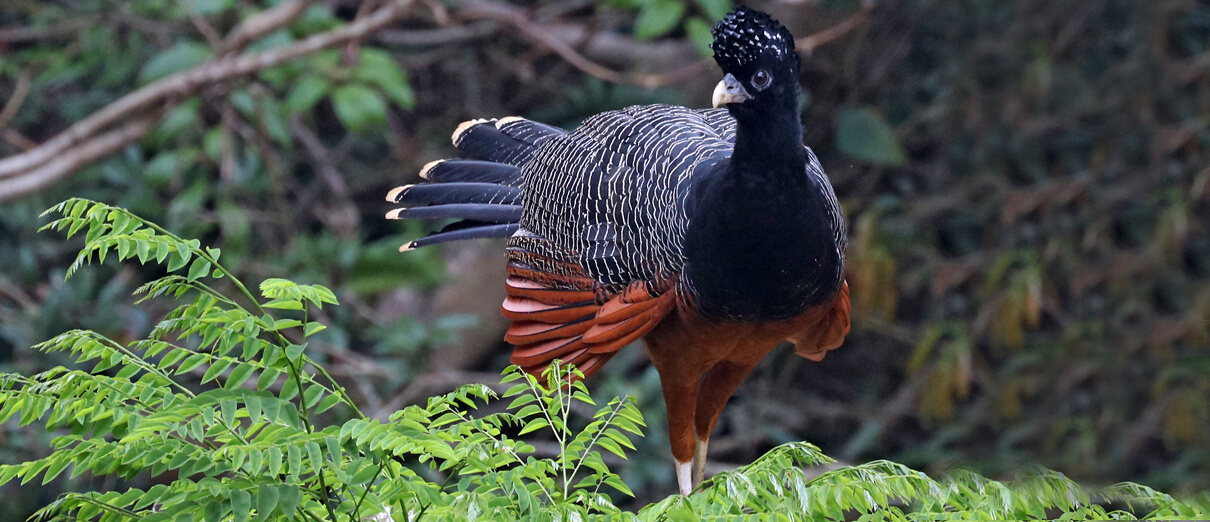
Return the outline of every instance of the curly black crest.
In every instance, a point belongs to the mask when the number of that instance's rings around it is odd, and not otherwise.
[[[738,69],[760,62],[769,61],[781,61],[792,55],[797,63],[794,39],[789,30],[766,13],[738,5],[720,21],[712,30],[714,40],[711,45],[715,60],[724,71]]]

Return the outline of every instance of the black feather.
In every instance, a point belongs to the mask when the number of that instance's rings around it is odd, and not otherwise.
[[[427,179],[435,183],[465,182],[472,183],[492,183],[504,185],[511,187],[521,187],[523,179],[522,172],[519,167],[506,164],[475,160],[447,160],[432,164],[425,173]]]
[[[522,118],[513,117],[500,120],[495,124],[499,130],[512,137],[533,146],[537,147],[550,138],[566,135],[566,131],[560,128]]]
[[[521,188],[489,183],[459,182],[416,185],[407,187],[396,196],[395,203],[408,207],[465,203],[496,204],[512,205],[519,202],[521,195]]]
[[[483,221],[471,220],[461,220],[445,225],[435,233],[443,233],[466,229],[470,228],[491,226],[495,226],[498,224]]]
[[[494,122],[490,121],[471,125],[455,136],[454,145],[465,155],[474,159],[504,163],[517,166],[524,165],[532,156],[536,149],[534,145],[510,135],[495,126]]]
[[[462,219],[475,220],[493,223],[514,223],[520,219],[522,207],[518,205],[506,205],[466,203],[413,208],[398,209],[395,213],[395,219]]]
[[[484,226],[478,226],[448,231],[444,231],[415,240],[409,244],[407,248],[417,248],[454,241],[489,238],[506,238],[516,232],[519,227],[518,222]],[[464,221],[458,223],[469,223]]]

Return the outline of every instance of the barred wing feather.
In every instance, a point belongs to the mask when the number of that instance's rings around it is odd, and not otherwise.
[[[694,179],[725,167],[734,141],[734,124],[725,111],[697,111],[675,106],[656,105],[631,107],[594,116],[572,132],[543,144],[523,167],[524,183],[520,229],[509,241],[509,300],[503,305],[505,316],[514,321],[506,340],[516,345],[512,362],[538,372],[556,358],[574,362],[588,375],[623,346],[649,332],[675,306],[678,277],[684,264],[682,242],[687,221],[686,205]]]

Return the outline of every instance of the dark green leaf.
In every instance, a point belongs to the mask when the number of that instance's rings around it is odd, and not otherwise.
[[[732,0],[694,0],[709,20],[716,21],[721,20],[732,8]]]
[[[306,75],[293,85],[285,101],[286,109],[292,114],[299,114],[309,112],[330,90],[329,83],[321,77],[310,75]]]
[[[211,266],[210,262],[200,257],[195,259],[188,272],[187,280],[192,281],[199,279],[199,278],[207,276]]]
[[[303,305],[298,300],[288,299],[276,299],[262,305],[265,308],[289,310],[303,310]]]
[[[281,513],[287,517],[292,517],[296,510],[300,500],[301,493],[299,487],[295,485],[285,484],[277,486],[278,494],[278,507]]]
[[[695,49],[704,56],[709,57],[714,54],[710,46],[713,40],[711,32],[711,24],[699,17],[693,17],[685,21],[685,30],[690,39],[695,45]]]
[[[263,371],[258,379],[257,385],[257,389],[262,391],[267,389],[272,386],[281,375],[280,371],[273,369],[267,369]]]
[[[685,10],[685,5],[677,0],[653,0],[643,6],[635,22],[634,33],[635,38],[642,40],[657,38],[666,34],[679,24]]]
[[[208,355],[199,353],[196,353],[186,359],[178,368],[176,372],[178,375],[190,371],[204,363],[209,359]]]
[[[193,13],[203,16],[219,14],[232,8],[235,4],[234,0],[180,0],[186,5],[188,5]]]
[[[296,361],[303,352],[305,350],[306,344],[299,345],[295,344],[292,344],[286,347],[285,352],[287,359],[292,362]]]
[[[327,328],[326,326],[321,323],[317,322],[310,322],[305,325],[305,331],[304,336],[309,337]]]
[[[906,163],[906,156],[893,130],[880,115],[868,108],[842,110],[838,117],[836,141],[838,148],[846,154],[856,159],[880,165],[896,166]]]
[[[198,111],[201,102],[197,99],[193,99],[181,104],[169,111],[160,124],[158,131],[161,137],[166,138],[174,137],[186,129],[196,125],[199,121],[199,115]]]
[[[279,492],[277,487],[266,484],[260,484],[257,489],[257,520],[267,520],[277,506],[279,498]]]
[[[349,485],[359,485],[367,483],[374,479],[378,475],[379,467],[371,463],[368,463],[360,468],[349,480]]]
[[[255,367],[246,363],[241,363],[230,373],[224,385],[225,388],[234,388],[239,386],[247,380],[251,376],[255,369]]]
[[[335,91],[332,98],[337,117],[345,127],[355,132],[363,132],[372,127],[384,124],[387,107],[381,95],[376,91],[362,85],[353,84],[343,86]]]
[[[149,83],[177,72],[197,66],[211,57],[212,51],[208,46],[200,43],[185,41],[177,44],[162,51],[150,59],[139,74],[139,83]]]
[[[408,82],[404,71],[393,57],[388,53],[379,49],[363,48],[360,54],[361,63],[354,73],[354,77],[361,81],[377,86],[393,102],[400,107],[406,109],[413,108],[415,101],[414,94]]]
[[[297,446],[293,445],[287,446],[287,463],[290,475],[296,477],[302,474],[302,453]]]
[[[274,330],[280,330],[297,327],[302,325],[302,322],[296,319],[279,319],[274,321],[272,328]]]
[[[247,520],[252,508],[251,501],[251,493],[241,490],[234,490],[230,493],[233,517],[236,522],[243,522]]]
[[[189,261],[191,254],[187,251],[183,255],[179,253],[175,255],[170,256],[167,267],[168,271],[175,271],[185,266]]]

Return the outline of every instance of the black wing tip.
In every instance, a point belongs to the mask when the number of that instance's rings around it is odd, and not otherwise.
[[[415,185],[409,184],[391,189],[387,194],[386,201],[392,203],[398,203],[404,194]]]
[[[493,123],[498,120],[492,119],[483,119],[479,118],[465,121],[459,124],[455,129],[451,137],[452,144],[456,147],[460,147],[461,141],[470,130],[476,126],[483,124]]]
[[[439,232],[411,241],[400,246],[399,251],[405,252],[421,248],[455,241],[490,238],[507,238],[514,234],[521,226],[517,223],[505,223],[476,226],[445,232]]]

